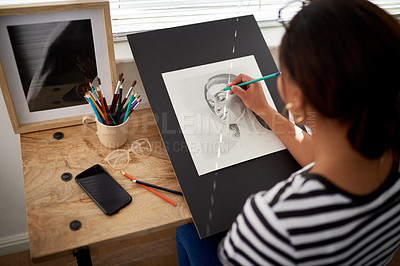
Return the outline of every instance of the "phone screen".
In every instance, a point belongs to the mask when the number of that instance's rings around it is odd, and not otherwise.
[[[84,190],[95,202],[99,206],[102,211],[108,215],[112,215],[122,208],[130,203],[132,199],[131,197],[117,181],[106,171],[99,165],[95,165],[81,173],[76,176],[75,180]]]

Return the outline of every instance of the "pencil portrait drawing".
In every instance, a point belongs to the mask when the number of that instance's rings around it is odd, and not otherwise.
[[[226,91],[220,91],[241,73],[249,73],[254,77],[261,77],[261,73],[253,55],[239,58],[203,65],[162,74],[173,107],[195,166],[199,176],[226,167],[230,166],[284,149],[283,145],[277,137],[259,117],[246,107],[239,97]],[[275,107],[272,99],[264,82],[261,82],[267,99],[271,106]]]

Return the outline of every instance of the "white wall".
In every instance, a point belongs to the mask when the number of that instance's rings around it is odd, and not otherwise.
[[[0,123],[1,127],[0,132],[0,216],[0,255],[12,253],[20,250],[28,249],[28,242],[27,223],[25,207],[25,201],[23,185],[22,170],[22,163],[20,149],[20,142],[19,135],[14,135],[1,90],[0,91]]]
[[[25,200],[23,186],[22,167],[19,135],[14,135],[2,95],[0,90],[0,123],[1,127],[0,132],[0,256],[17,252],[29,249],[28,242],[27,222],[26,217]],[[129,47],[128,42],[119,42],[115,44],[115,49],[117,64],[117,73],[123,72],[127,83],[131,83],[135,78],[138,82],[135,88],[142,96],[143,101],[139,108],[144,108],[149,107],[147,98]],[[275,47],[279,45],[284,29],[277,27],[275,28],[263,29],[263,35],[267,43],[271,47]],[[270,49],[276,61],[277,49]]]

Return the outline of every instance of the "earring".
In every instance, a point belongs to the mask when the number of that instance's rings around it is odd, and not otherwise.
[[[294,106],[294,104],[292,103],[288,103],[285,105],[285,109],[288,110]]]
[[[295,119],[294,122],[296,123],[300,123],[305,119],[304,115],[301,115],[301,116]]]
[[[292,103],[287,103],[284,108],[284,113],[288,112],[290,108],[291,108],[295,105]],[[303,121],[305,118],[304,114],[302,114],[302,115],[294,120],[295,123],[299,123]]]
[[[287,103],[284,107],[282,111],[282,113],[287,119],[288,115],[289,109],[293,107],[295,105],[292,103]]]

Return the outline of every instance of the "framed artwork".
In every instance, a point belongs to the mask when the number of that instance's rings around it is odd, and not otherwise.
[[[108,1],[71,1],[71,2],[5,6],[0,6],[0,84],[13,129],[16,134],[67,126],[81,123],[82,116],[93,113],[83,96],[90,82],[96,86],[100,77],[105,97],[110,98],[113,93],[112,89],[116,81],[116,70],[109,7]]]

